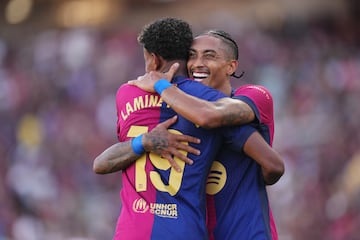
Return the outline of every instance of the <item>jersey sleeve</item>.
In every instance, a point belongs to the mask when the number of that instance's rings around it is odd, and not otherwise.
[[[218,99],[228,97],[228,96],[221,92],[213,88],[207,86],[199,82],[197,82],[192,80],[185,80],[179,84],[183,84],[181,87],[181,90],[188,94],[201,99],[204,100],[210,101],[210,102],[218,100]],[[184,85],[185,81],[187,81],[186,85],[185,83]]]
[[[234,94],[234,98],[246,102],[253,110],[257,119],[258,123],[263,124],[270,124],[274,122],[273,115],[273,99],[271,94],[265,87],[258,85],[245,85],[240,87],[236,90]]]
[[[257,129],[252,126],[252,125],[248,124],[247,125],[228,127],[226,127],[222,128],[222,134],[224,138],[224,142],[228,148],[237,152],[242,152],[244,144],[245,144],[248,139]]]

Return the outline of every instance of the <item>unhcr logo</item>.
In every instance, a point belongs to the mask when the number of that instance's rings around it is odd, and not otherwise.
[[[177,204],[169,204],[151,203],[150,206],[150,212],[155,215],[162,217],[171,218],[178,218]]]
[[[133,203],[133,211],[139,213],[145,213],[149,208],[149,207],[146,201],[142,198],[138,199],[136,199]]]

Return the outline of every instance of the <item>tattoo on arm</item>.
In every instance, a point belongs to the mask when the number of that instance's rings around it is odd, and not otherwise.
[[[162,150],[166,149],[169,145],[167,140],[166,138],[162,138],[162,135],[154,136],[150,135],[152,136],[149,136],[149,140],[151,141],[151,147],[150,151],[155,153],[160,154]]]
[[[130,166],[133,163],[140,157],[132,151],[130,150],[132,149],[131,145],[131,141],[127,141],[129,142],[124,142],[115,144],[103,152],[100,156],[98,161],[101,166],[103,172],[105,173],[109,173],[118,171],[123,170]]]
[[[251,122],[254,118],[254,114],[252,110],[247,106],[243,106],[239,107],[239,105],[233,105],[230,107],[225,108],[221,108],[222,104],[217,104],[215,101],[215,105],[216,105],[222,109],[221,118],[221,125],[224,126],[229,126],[243,124]]]

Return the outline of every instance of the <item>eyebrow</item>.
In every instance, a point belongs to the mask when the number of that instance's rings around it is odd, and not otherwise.
[[[203,53],[214,53],[218,54],[215,50],[211,49],[207,49],[200,51]],[[196,52],[198,51],[193,48],[190,48],[190,51],[195,52]]]

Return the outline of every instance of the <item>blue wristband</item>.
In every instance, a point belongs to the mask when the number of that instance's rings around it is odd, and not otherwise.
[[[164,90],[170,87],[171,87],[172,84],[170,83],[165,79],[160,79],[154,84],[154,88],[157,93],[161,95]]]
[[[142,138],[143,134],[140,135],[132,139],[131,144],[133,150],[136,154],[140,155],[144,153],[145,151],[142,144]]]

